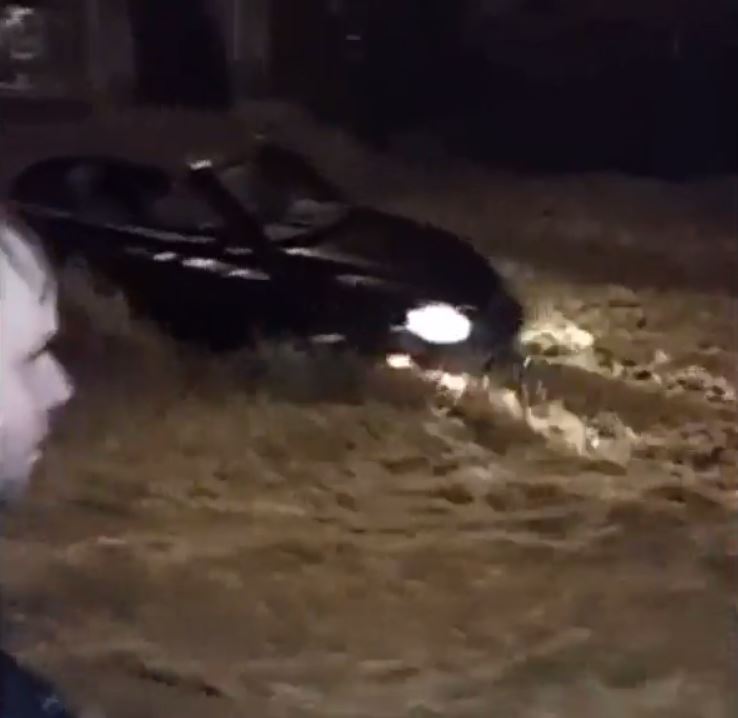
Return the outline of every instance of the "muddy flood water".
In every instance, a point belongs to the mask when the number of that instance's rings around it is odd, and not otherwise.
[[[515,287],[530,313],[524,339],[540,359],[540,391],[527,411],[496,381],[426,376],[273,346],[220,363],[184,351],[129,315],[121,298],[96,292],[81,273],[62,277],[65,331],[61,349],[78,386],[25,501],[6,519],[0,546],[0,578],[7,649],[58,682],[73,703],[112,718],[226,717],[325,718],[725,718],[736,715],[738,436],[736,417],[738,221],[735,177],[678,184],[620,176],[523,176],[491,172],[430,153],[423,166],[408,157],[370,155],[335,131],[271,108],[253,107],[227,118],[159,113],[108,116],[73,124],[4,128],[0,141],[3,181],[32,158],[85,149],[174,161],[189,152],[241,147],[258,127],[307,151],[322,171],[364,201],[458,231],[487,253]]]

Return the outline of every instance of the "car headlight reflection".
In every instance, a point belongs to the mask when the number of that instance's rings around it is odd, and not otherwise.
[[[451,305],[442,303],[436,303],[422,306],[408,311],[404,328],[428,343],[437,344],[456,344],[466,341],[470,336],[472,329],[472,323],[470,319]]]

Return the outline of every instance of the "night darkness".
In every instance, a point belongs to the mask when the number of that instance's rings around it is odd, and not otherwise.
[[[340,125],[377,149],[388,149],[399,134],[418,133],[434,137],[450,151],[496,167],[554,172],[615,171],[675,179],[738,171],[738,5],[732,0],[620,0],[616,2],[573,0],[311,0],[253,0],[266,29],[259,41],[265,48],[258,77],[233,54],[233,1],[180,0],[175,17],[167,1],[109,0],[97,14],[104,31],[87,63],[109,62],[112,46],[132,68],[125,94],[142,105],[226,110],[238,101],[278,99],[300,104],[321,120]],[[54,42],[65,46],[61,60],[78,62],[89,41],[68,31],[86,25],[85,17],[44,1],[67,28]],[[252,9],[242,9],[245,45],[255,42],[248,32]],[[7,71],[0,51],[0,85]],[[81,74],[101,73],[88,67]]]
[[[336,3],[345,10],[322,20],[315,3],[283,2],[276,43],[278,71],[283,72],[286,90],[302,96],[314,110],[344,122],[381,147],[394,131],[420,128],[439,134],[452,148],[499,166],[556,171],[608,169],[673,177],[738,169],[738,7],[733,3],[646,2],[597,4],[563,0],[498,1],[356,2]],[[313,7],[312,32],[298,37],[291,18]]]
[[[417,0],[331,2],[314,0],[285,0],[271,5],[271,95],[301,102],[323,120],[337,122],[380,149],[387,147],[393,135],[414,130],[433,134],[453,150],[500,167],[550,171],[611,170],[676,178],[738,170],[738,5],[727,0],[594,3],[577,0]],[[130,1],[137,41],[139,99],[166,104],[189,104],[222,107],[229,103],[227,64],[218,26],[203,0],[181,1],[175,27],[167,4]]]

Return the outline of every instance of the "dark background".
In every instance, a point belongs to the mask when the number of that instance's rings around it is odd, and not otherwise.
[[[497,165],[544,170],[582,170],[605,169],[670,176],[732,171],[738,167],[738,3],[704,2],[578,2],[571,0],[532,0],[483,3],[472,0],[356,0],[333,4],[341,10],[320,18],[319,3],[283,0],[276,24],[275,67],[279,90],[300,97],[320,115],[346,123],[367,139],[383,147],[393,132],[416,129],[435,132],[455,149]],[[299,13],[309,16],[296,24]]]
[[[547,171],[617,171],[679,179],[738,170],[738,0],[177,0],[96,0],[105,36],[97,52],[109,52],[127,32],[129,39],[118,43],[118,56],[132,58],[131,100],[136,104],[192,107],[223,111],[241,100],[278,99],[299,103],[321,119],[347,128],[380,150],[392,146],[402,134],[421,133],[451,150],[498,167]],[[242,16],[242,46],[250,56],[261,42],[267,48],[256,67],[239,67],[233,51],[234,13]],[[69,15],[67,26],[81,26],[68,10],[83,14],[90,3],[55,0],[27,0],[31,4]],[[249,35],[262,21],[265,29]],[[81,37],[72,44],[85,46]]]

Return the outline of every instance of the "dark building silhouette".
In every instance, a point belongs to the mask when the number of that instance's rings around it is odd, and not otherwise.
[[[33,61],[9,58],[9,44],[0,31],[0,92],[27,69],[33,86],[12,92],[66,93],[116,104],[130,103],[223,110],[247,100],[274,98],[298,103],[325,121],[348,128],[364,140],[385,149],[399,133],[418,130],[436,136],[451,149],[499,166],[560,171],[615,170],[677,177],[738,170],[738,5],[730,0],[711,0],[709,5],[683,0],[676,15],[668,2],[627,0],[598,9],[582,0],[180,0],[37,0],[32,5],[48,15],[48,54]]]
[[[228,107],[232,100],[232,90],[229,75],[229,61],[222,29],[214,13],[212,4],[204,0],[179,0],[175,5],[169,0],[128,0],[131,26],[133,35],[136,79],[135,97],[140,102],[176,106],[187,106],[220,109]]]

